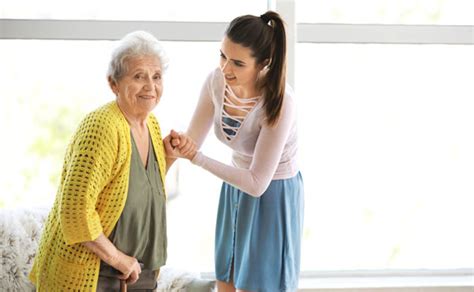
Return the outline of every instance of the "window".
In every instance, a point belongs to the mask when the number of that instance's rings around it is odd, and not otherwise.
[[[341,23],[364,24],[412,24],[435,25],[470,25],[474,24],[474,3],[469,0],[399,0],[395,1],[391,0],[364,0],[360,1],[342,0],[334,0],[330,1],[322,0],[296,0],[296,9],[298,22],[305,23]]]
[[[202,1],[184,0],[163,1],[143,0],[138,2],[134,2],[119,0],[107,0],[101,1],[87,0],[71,2],[56,0],[35,1],[25,0],[3,2],[0,18],[11,19],[41,19],[74,20],[122,20],[157,21],[224,21],[226,22],[238,15],[251,13],[253,11],[264,11],[267,5],[267,1],[261,0],[248,0],[232,1],[228,0],[218,1],[206,0]]]
[[[300,151],[302,171],[305,179],[306,210],[302,270],[430,269],[470,268],[474,266],[474,236],[468,231],[474,220],[472,211],[474,187],[471,180],[474,175],[474,136],[469,134],[474,124],[474,89],[472,85],[474,46],[435,45],[299,44],[297,48],[296,78],[299,107]]]
[[[0,118],[1,129],[5,138],[1,144],[2,163],[0,181],[2,192],[0,199],[0,206],[4,207],[50,205],[54,199],[66,146],[73,132],[85,113],[112,98],[110,91],[107,87],[106,76],[108,53],[111,46],[111,42],[12,40],[0,40],[0,75],[2,79],[0,106],[1,111]]]
[[[294,70],[299,119],[301,168],[305,182],[306,202],[302,265],[302,271],[378,269],[453,269],[474,267],[472,225],[474,145],[472,130],[474,109],[472,79],[474,66],[473,7],[469,0],[409,1],[337,1],[297,0],[295,18],[287,18],[297,30],[297,44],[292,44],[296,62],[288,65]],[[57,1],[36,2],[23,0],[4,4],[0,13],[0,25],[7,24],[0,32],[0,126],[5,139],[1,146],[0,187],[0,207],[50,205],[55,195],[64,151],[72,133],[84,114],[113,98],[105,79],[107,63],[114,40],[135,29],[143,29],[135,20],[159,33],[171,58],[170,70],[165,74],[164,96],[156,111],[164,134],[171,129],[185,130],[190,119],[205,77],[217,64],[222,25],[237,15],[262,13],[268,4],[283,2],[283,15],[296,1],[170,1],[164,5],[152,1],[142,2],[147,9],[118,2],[83,2],[79,5]],[[170,249],[168,265],[195,271],[213,271],[213,239],[220,180],[185,161],[181,161],[174,168],[179,168],[179,176],[168,178],[169,188],[181,194],[169,201],[168,216]],[[203,150],[222,161],[230,161],[229,152],[210,133]],[[32,30],[16,19],[33,19],[32,24],[47,28],[47,32]],[[209,15],[196,13],[202,6],[211,7]]]

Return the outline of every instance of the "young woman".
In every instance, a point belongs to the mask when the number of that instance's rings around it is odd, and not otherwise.
[[[187,155],[180,153],[179,134],[173,131],[164,141],[167,153],[174,157],[183,157],[224,180],[221,191],[216,228],[215,249],[215,267],[219,291],[293,291],[297,289],[300,264],[300,249],[303,220],[303,181],[297,165],[297,138],[295,104],[292,92],[285,83],[286,69],[286,40],[284,22],[277,13],[269,11],[260,16],[247,15],[238,17],[231,22],[225,33],[220,52],[220,66],[209,75],[202,89],[200,99],[187,132],[188,136],[195,140],[197,147],[201,146],[212,125],[219,140],[233,149],[232,166],[219,162],[199,152],[192,152]]]

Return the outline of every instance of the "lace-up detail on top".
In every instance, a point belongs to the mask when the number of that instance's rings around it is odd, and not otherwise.
[[[258,101],[260,97],[246,98],[240,98],[236,96],[229,86],[225,86],[224,102],[222,108],[222,116],[221,125],[226,139],[230,141],[234,137],[236,136],[244,120],[250,111],[254,108]],[[225,106],[229,109],[235,109],[240,113],[237,115],[233,115],[229,113],[225,110]]]

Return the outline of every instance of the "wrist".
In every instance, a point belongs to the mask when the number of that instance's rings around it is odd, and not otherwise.
[[[167,163],[171,164],[175,162],[178,158],[173,156],[166,156],[165,159]]]
[[[119,262],[120,262],[119,258],[120,258],[121,253],[118,249],[114,247],[114,249],[106,258],[102,259],[105,262],[109,265],[113,267],[116,267]]]
[[[198,152],[197,150],[189,154],[186,158],[191,162],[194,160]]]
[[[193,156],[191,160],[190,158],[190,162],[196,165],[200,166],[202,161],[202,157],[203,155],[200,151],[196,151],[196,152]]]

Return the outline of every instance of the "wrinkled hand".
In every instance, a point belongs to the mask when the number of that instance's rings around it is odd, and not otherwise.
[[[136,258],[127,255],[119,251],[117,256],[111,264],[112,268],[113,267],[123,274],[117,277],[122,280],[127,280],[127,284],[132,284],[137,281],[141,272],[141,268]]]
[[[184,158],[192,160],[197,152],[197,147],[195,141],[185,134],[181,133],[171,130],[169,135],[163,140],[166,153],[167,157],[176,158]]]

